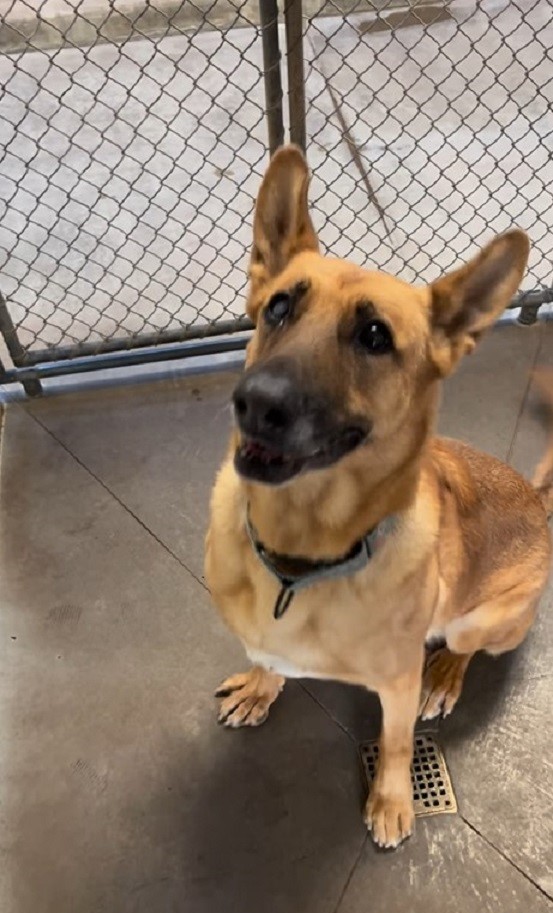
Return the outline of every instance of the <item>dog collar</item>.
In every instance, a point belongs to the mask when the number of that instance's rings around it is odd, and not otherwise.
[[[363,537],[355,542],[347,554],[340,558],[332,560],[313,560],[309,558],[276,553],[266,548],[260,540],[249,516],[249,507],[246,519],[247,531],[252,547],[258,558],[280,585],[280,590],[274,605],[273,614],[275,619],[281,618],[289,607],[296,593],[313,585],[324,581],[353,575],[366,567],[375,551],[377,542],[393,522],[393,517],[386,518]]]

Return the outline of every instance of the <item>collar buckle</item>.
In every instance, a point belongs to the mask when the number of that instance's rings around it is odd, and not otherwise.
[[[273,617],[277,620],[282,617],[289,607],[295,594],[295,587],[288,581],[282,583],[282,586],[275,602],[273,613]]]

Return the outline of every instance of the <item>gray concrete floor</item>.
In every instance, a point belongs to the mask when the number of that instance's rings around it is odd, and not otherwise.
[[[549,589],[537,627],[521,650],[497,661],[475,660],[459,707],[440,732],[459,802],[459,814],[418,820],[415,837],[392,856],[374,850],[361,821],[363,790],[356,743],[376,732],[379,716],[374,698],[360,690],[326,683],[290,683],[261,730],[228,732],[216,726],[213,690],[223,677],[246,666],[241,650],[217,618],[202,581],[202,543],[211,481],[226,444],[230,374],[50,399],[9,407],[2,440],[0,710],[2,725],[0,780],[0,909],[5,913],[424,913],[552,911],[553,779],[550,710],[553,685],[553,591]],[[530,474],[543,446],[543,434],[528,391],[528,373],[534,362],[553,361],[553,323],[527,329],[511,326],[496,330],[447,385],[441,417],[442,430],[478,444]]]

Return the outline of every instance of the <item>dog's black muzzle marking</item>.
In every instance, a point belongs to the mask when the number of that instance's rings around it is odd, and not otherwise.
[[[275,357],[268,362],[252,366],[242,377],[233,394],[235,417],[243,439],[235,454],[235,467],[242,477],[267,484],[276,485],[286,482],[303,471],[328,467],[365,441],[370,431],[366,419],[344,418],[329,395],[312,392],[295,360]]]

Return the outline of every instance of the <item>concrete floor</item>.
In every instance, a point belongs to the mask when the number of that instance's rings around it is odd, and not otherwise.
[[[216,726],[213,690],[223,677],[246,666],[241,650],[217,618],[202,581],[202,543],[210,484],[226,443],[232,375],[218,376],[56,398],[9,407],[2,441],[0,707],[2,730],[0,778],[0,908],[3,913],[433,913],[543,913],[553,909],[553,778],[550,704],[553,686],[553,591],[549,589],[538,624],[524,647],[511,657],[473,662],[462,702],[440,733],[459,803],[459,814],[419,820],[415,837],[392,856],[374,850],[361,821],[363,789],[356,743],[377,731],[376,700],[360,690],[325,683],[291,682],[261,730],[229,732]],[[553,361],[552,322],[529,329],[511,326],[495,330],[447,387],[441,416],[441,430],[477,443],[530,474],[543,445],[543,433],[527,393],[529,370],[536,361]]]

